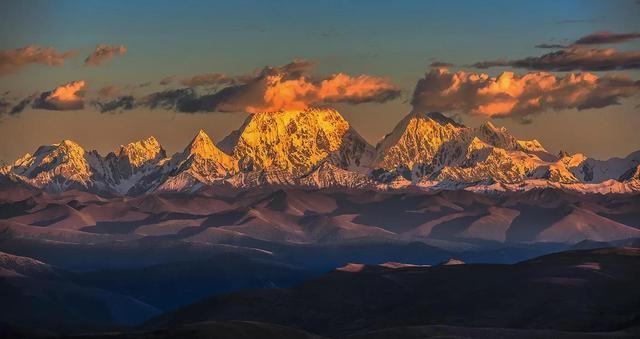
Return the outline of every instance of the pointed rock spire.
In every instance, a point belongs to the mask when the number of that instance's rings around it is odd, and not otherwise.
[[[233,158],[216,147],[210,138],[201,128],[189,144],[186,147],[183,152],[178,154],[172,161],[174,168],[171,174],[174,178],[169,180],[174,181],[179,177],[187,177],[191,180],[207,183],[211,183],[217,180],[225,177],[235,172],[237,168],[236,163]],[[176,185],[176,183],[172,182],[171,185]]]
[[[401,120],[391,133],[386,136],[376,147],[378,152],[375,166],[386,170],[394,170],[399,167],[411,169],[417,164],[431,163],[442,146],[453,140],[462,140],[466,138],[465,132],[467,128],[451,119],[437,112],[427,113],[417,113],[413,112]]]
[[[187,146],[184,151],[184,155],[196,155],[205,159],[214,159],[220,156],[221,151],[216,147],[211,139],[204,130],[200,129],[189,144]]]
[[[140,167],[150,162],[156,162],[162,158],[166,158],[166,152],[155,137],[152,136],[145,139],[130,143],[125,145],[121,145],[115,152],[116,157],[120,159],[125,159],[127,163],[134,167]]]

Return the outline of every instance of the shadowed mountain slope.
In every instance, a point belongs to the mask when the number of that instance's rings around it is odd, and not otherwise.
[[[564,252],[545,256],[511,265],[467,264],[430,267],[413,267],[391,268],[380,266],[365,266],[355,271],[336,271],[293,288],[250,291],[215,297],[159,317],[149,322],[147,326],[165,326],[212,320],[242,319],[286,324],[324,335],[341,335],[380,328],[415,325],[441,324],[486,327],[530,329],[549,329],[569,331],[613,331],[640,325],[640,292],[635,288],[640,282],[640,250],[628,248],[609,248],[596,250]]]

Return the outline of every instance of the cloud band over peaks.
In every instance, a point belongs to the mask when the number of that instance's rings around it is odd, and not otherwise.
[[[284,79],[286,75],[280,74],[267,77],[262,98],[256,105],[247,105],[245,109],[248,112],[276,111],[292,109],[304,109],[314,104],[331,103],[346,103],[357,104],[369,102],[384,102],[395,98],[400,94],[400,90],[385,79],[366,75],[361,75],[353,77],[343,73],[338,73],[320,81],[314,81],[305,76],[288,80]]]
[[[600,49],[596,48],[590,48],[579,46],[572,46],[564,49],[545,54],[541,56],[512,60],[498,60],[478,62],[470,66],[482,69],[493,67],[508,67],[521,68],[533,70],[556,71],[571,71],[575,70],[594,71],[619,70],[630,69],[640,69],[640,51],[619,51],[613,48]]]
[[[442,67],[430,71],[417,83],[412,100],[413,110],[420,111],[456,112],[491,117],[518,117],[522,119],[530,115],[552,110],[601,108],[619,103],[619,99],[637,95],[640,91],[640,81],[634,81],[624,75],[608,75],[600,77],[590,73],[570,73],[563,77],[546,72],[533,72],[520,76],[512,72],[504,72],[495,78],[483,73],[467,73],[463,71],[452,73]]]
[[[220,76],[210,76],[205,78],[220,84],[227,83],[230,84],[213,93],[200,93],[196,87],[201,85],[203,77],[199,78],[195,77],[184,83],[192,86],[153,93],[141,100],[142,104],[151,108],[174,109],[181,112],[237,112],[244,111],[252,113],[266,111],[305,109],[310,106],[327,103],[345,103],[358,104],[368,102],[384,102],[400,96],[400,89],[386,79],[368,75],[351,76],[343,73],[339,73],[318,79],[310,74],[314,64],[306,60],[295,60],[283,66],[267,67],[256,73],[240,76],[231,79]]]

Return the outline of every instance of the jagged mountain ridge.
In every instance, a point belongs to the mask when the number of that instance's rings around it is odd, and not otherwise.
[[[344,169],[359,172],[366,172],[375,153],[373,147],[366,142],[335,109],[321,109],[313,108],[306,110],[256,113],[249,116],[240,129],[232,133],[220,143],[222,148],[234,157],[243,172],[262,171],[283,171],[296,176],[304,175],[325,160]]]
[[[237,164],[232,157],[223,152],[217,148],[211,139],[203,130],[199,130],[197,134],[187,146],[182,153],[176,154],[170,161],[168,176],[158,189],[168,191],[178,190],[176,191],[189,190],[193,185],[206,184],[211,184],[232,174],[237,171]]]
[[[439,181],[447,180],[459,182],[476,182],[490,179],[498,182],[511,183],[525,180],[531,171],[548,160],[555,160],[554,156],[548,153],[537,140],[521,141],[511,135],[503,128],[498,128],[488,122],[477,128],[466,127],[439,113],[411,113],[398,124],[392,133],[386,136],[377,146],[376,166],[386,171],[386,176],[403,175],[408,179],[417,180],[424,178]]]
[[[11,180],[51,192],[59,192],[76,189],[114,195],[137,195],[155,191],[173,191],[192,192],[206,186],[220,184],[243,188],[265,185],[299,186],[317,188],[339,187],[357,189],[391,189],[411,186],[440,189],[465,188],[471,186],[491,187],[497,184],[502,190],[511,189],[514,185],[545,186],[553,185],[585,192],[636,192],[640,186],[637,167],[640,163],[640,151],[623,158],[614,158],[603,161],[589,158],[582,154],[550,154],[538,140],[518,140],[507,131],[488,122],[476,128],[465,126],[439,113],[409,113],[375,148],[365,141],[336,110],[328,108],[313,108],[308,110],[255,113],[249,116],[238,130],[234,131],[216,145],[204,131],[200,130],[184,150],[169,157],[158,141],[153,137],[123,145],[103,157],[95,151],[87,151],[71,140],[38,148],[34,154],[27,154],[11,165],[0,169],[0,174]]]

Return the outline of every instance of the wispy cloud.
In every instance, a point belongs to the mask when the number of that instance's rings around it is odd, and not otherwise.
[[[122,88],[119,86],[114,85],[110,85],[108,86],[102,87],[98,92],[98,96],[102,98],[113,98],[118,96],[122,92]]]
[[[13,106],[9,112],[10,115],[16,115],[23,112],[26,107],[35,99],[36,95],[35,94],[27,97],[21,100]]]
[[[102,113],[108,113],[121,112],[135,108],[135,98],[131,95],[124,95],[108,101],[104,102],[99,101],[95,101],[94,104],[98,109]]]
[[[548,44],[545,43],[541,44],[535,45],[535,48],[546,49],[563,49],[568,47],[567,45],[559,44]]]
[[[521,59],[499,59],[477,62],[469,66],[482,69],[494,67],[506,67],[521,68],[533,70],[556,71],[573,71],[577,70],[588,71],[599,71],[633,69],[640,69],[640,51],[622,51],[612,48],[589,47],[592,45],[599,45],[625,42],[640,38],[640,33],[635,32],[625,33],[615,33],[607,31],[600,31],[583,36],[568,45],[554,43],[550,44],[545,43],[536,45],[537,48],[558,50],[539,56],[534,56]]]
[[[430,67],[435,67],[433,68],[442,67],[451,67],[456,66],[452,63],[441,61],[435,60],[437,61],[433,61],[430,63]]]
[[[54,47],[44,47],[32,45],[16,49],[0,51],[0,76],[16,72],[17,71],[30,64],[39,64],[49,66],[60,66],[64,64],[65,59],[73,57],[77,54],[75,51],[71,50],[63,52],[58,52]]]
[[[529,69],[534,70],[557,71],[572,71],[576,70],[591,71],[619,70],[630,69],[640,69],[640,51],[621,51],[611,48],[602,49],[574,46],[569,48],[534,57],[529,57],[522,59],[508,60],[502,59],[478,62],[471,65],[473,67],[484,69],[492,67],[509,67]]]
[[[217,86],[234,83],[232,82],[235,80],[222,73],[205,73],[188,78],[181,81],[182,85],[189,87],[208,86]]]
[[[123,45],[111,45],[99,44],[94,50],[85,60],[84,63],[85,66],[96,66],[100,65],[118,55],[123,55],[127,53],[127,47]]]
[[[575,41],[574,44],[583,45],[600,44],[604,44],[619,43],[628,41],[636,39],[640,39],[640,33],[636,32],[626,33],[616,33],[608,31],[599,31],[580,38]]]

